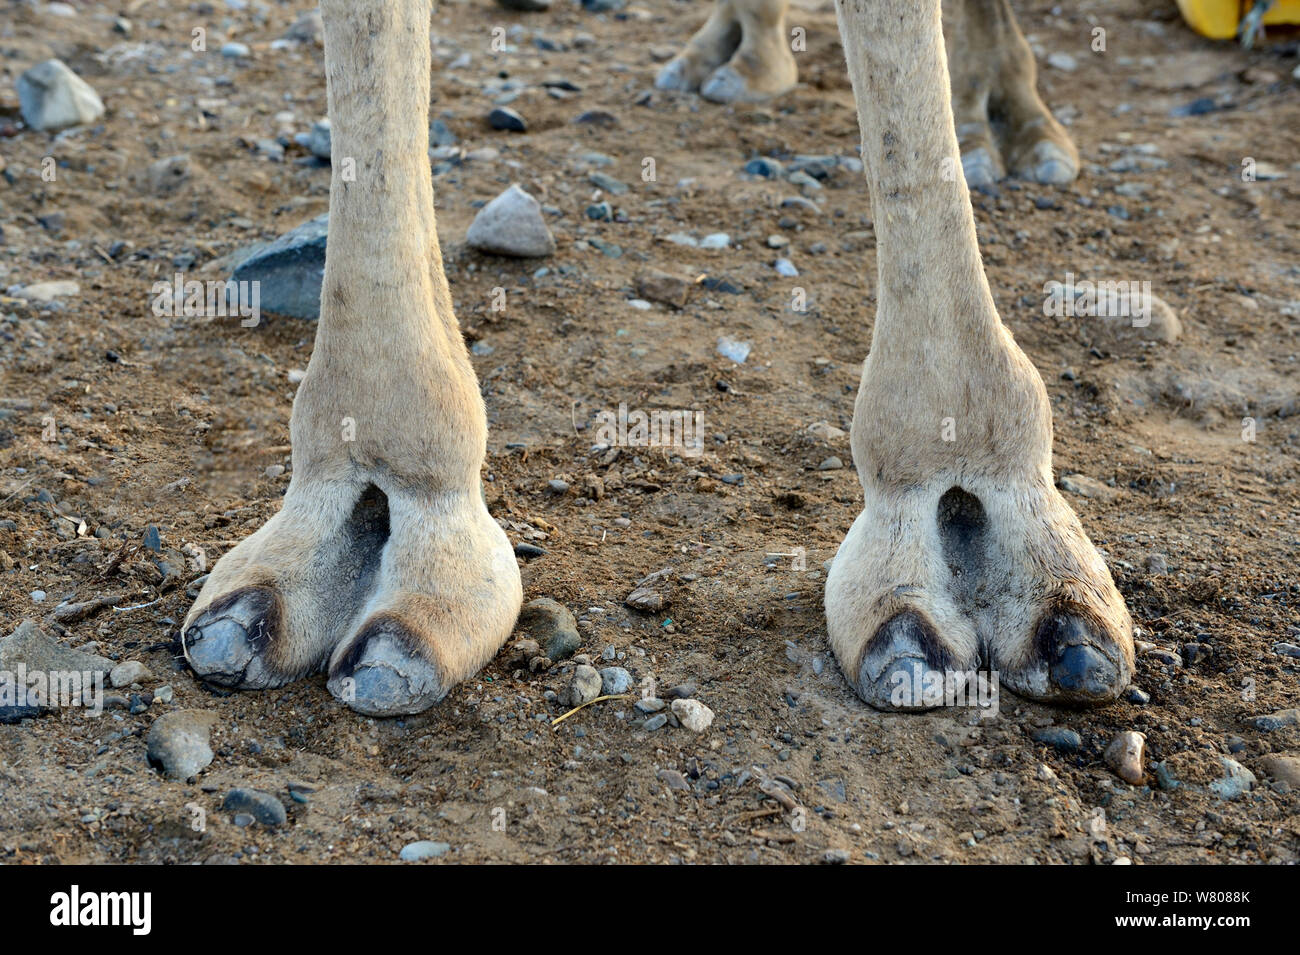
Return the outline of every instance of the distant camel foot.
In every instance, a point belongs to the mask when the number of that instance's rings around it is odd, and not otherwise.
[[[953,111],[966,181],[971,188],[987,188],[1009,173],[1019,178],[1045,184],[1067,184],[1076,178],[1079,171],[1078,153],[1071,139],[1038,94],[1036,60],[1018,26],[1006,0],[944,0],[943,22],[952,87]]]
[[[843,671],[864,701],[881,710],[922,710],[943,704],[925,689],[985,669],[996,672],[1000,685],[1031,699],[1067,705],[1093,705],[1115,699],[1129,683],[1133,670],[1132,621],[1103,561],[1083,531],[1076,517],[1051,485],[1028,483],[1019,487],[966,475],[958,487],[948,475],[914,486],[868,490],[865,510],[852,526],[833,563],[825,588],[829,638]]]
[[[717,103],[749,103],[765,101],[789,91],[797,83],[797,69],[785,30],[785,0],[719,0],[709,19],[690,40],[680,54],[661,69],[654,84],[660,89],[699,93],[705,98]]]

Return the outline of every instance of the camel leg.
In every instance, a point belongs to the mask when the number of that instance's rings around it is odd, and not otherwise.
[[[916,708],[896,691],[925,671],[968,671],[984,663],[999,672],[1003,685],[1032,698],[1063,703],[1096,703],[1112,699],[1127,685],[1133,666],[1132,621],[1103,561],[1052,483],[1050,406],[1042,380],[999,319],[982,267],[969,196],[961,178],[944,174],[959,156],[940,21],[940,0],[838,0],[839,22],[857,106],[878,251],[877,315],[855,407],[851,443],[866,502],[835,558],[826,585],[827,635],[842,668],[865,701],[881,708]]]
[[[714,102],[760,102],[785,93],[796,84],[797,69],[785,26],[789,0],[718,0],[710,17],[688,42],[681,53],[662,68],[655,81],[659,89],[695,92]]]
[[[419,712],[486,663],[507,639],[521,603],[521,580],[507,537],[485,509],[478,480],[486,443],[486,413],[452,308],[436,232],[427,150],[430,57],[428,0],[323,0],[329,110],[333,131],[333,171],[326,264],[315,347],[291,415],[293,475],[281,512],[217,563],[181,629],[186,657],[200,677],[239,689],[279,685],[329,665],[330,691],[359,711],[377,715]]]
[[[1036,61],[1006,0],[943,0],[943,26],[952,86],[953,110],[967,183],[972,187],[989,186],[1009,170],[1019,178],[1046,183],[1064,184],[1076,178],[1080,162],[1073,142],[1038,95]]]

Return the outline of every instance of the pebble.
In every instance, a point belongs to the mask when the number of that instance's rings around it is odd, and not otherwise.
[[[80,293],[80,288],[77,282],[70,280],[58,280],[46,282],[34,283],[12,290],[13,296],[28,301],[47,304],[57,299],[76,296]]]
[[[823,854],[821,860],[823,864],[834,865],[840,865],[848,863],[851,857],[849,850],[836,848],[826,850]]]
[[[168,685],[164,685],[154,690],[153,697],[156,702],[166,704],[170,704],[174,698],[174,690],[172,686]]]
[[[1272,645],[1273,652],[1286,656],[1296,658],[1300,658],[1300,645],[1284,642],[1278,642]]]
[[[1225,776],[1210,783],[1208,789],[1221,799],[1227,801],[1236,799],[1253,789],[1257,782],[1254,773],[1236,761],[1228,757],[1220,757],[1221,764],[1225,772]]]
[[[819,463],[818,470],[823,471],[840,470],[844,466],[842,460],[837,456],[830,456]]]
[[[514,549],[516,556],[529,560],[543,556],[548,552],[544,548],[528,542],[522,541],[515,545]]]
[[[746,174],[759,176],[763,178],[774,179],[780,177],[783,171],[782,164],[776,160],[764,157],[760,157],[751,160],[744,165],[743,170]]]
[[[104,114],[104,105],[95,90],[59,59],[50,59],[30,68],[20,76],[16,84],[23,120],[32,129],[44,131],[57,131],[69,127],[91,123]]]
[[[1136,686],[1130,686],[1125,690],[1124,697],[1125,701],[1138,705],[1145,705],[1149,703],[1151,698],[1147,692]]]
[[[713,250],[717,250],[729,248],[731,241],[729,234],[720,232],[707,235],[699,241],[699,248]]]
[[[1260,769],[1267,775],[1287,784],[1294,789],[1300,789],[1300,756],[1282,755],[1275,754],[1262,757],[1259,762]]]
[[[233,41],[222,44],[220,50],[221,56],[231,59],[240,59],[249,57],[251,54],[251,49],[245,44]]]
[[[1046,744],[1064,752],[1075,752],[1082,746],[1082,740],[1077,732],[1068,728],[1052,726],[1033,730],[1030,737],[1038,742]]]
[[[788,258],[779,258],[774,262],[774,267],[778,274],[787,277],[796,277],[800,274],[794,264]]]
[[[472,248],[487,253],[516,257],[544,257],[556,252],[556,243],[542,216],[540,203],[515,183],[482,208],[471,224],[466,236],[467,244]]]
[[[1117,490],[1096,479],[1080,474],[1061,475],[1059,484],[1062,489],[1083,497],[1105,501],[1113,501],[1118,495]]]
[[[714,714],[712,710],[701,702],[691,699],[675,699],[671,705],[671,710],[685,728],[697,733],[704,733],[713,722]]]
[[[1177,789],[1181,783],[1175,777],[1165,762],[1154,763],[1152,768],[1157,784],[1161,790],[1170,791]]]
[[[562,697],[562,702],[566,705],[572,707],[580,706],[593,700],[601,694],[603,685],[601,674],[594,668],[588,665],[580,664],[575,669]]]
[[[226,795],[222,805],[223,810],[231,813],[244,812],[251,814],[256,821],[265,826],[276,827],[284,824],[287,820],[287,813],[284,805],[277,797],[269,793],[255,789],[235,788]]]
[[[1074,72],[1077,68],[1077,62],[1074,57],[1066,53],[1060,52],[1053,52],[1047,58],[1048,65],[1056,69],[1066,72]]]
[[[110,683],[115,688],[121,688],[129,686],[133,683],[143,682],[152,678],[152,674],[146,665],[138,661],[125,661],[115,666],[110,672]]]
[[[728,336],[721,336],[718,341],[717,350],[719,354],[738,364],[743,364],[752,350],[752,346],[749,342],[737,340]]]
[[[553,661],[566,659],[576,653],[582,642],[574,615],[567,608],[550,598],[537,598],[527,604],[521,612],[517,626],[528,633],[545,647],[546,656]]]
[[[627,693],[632,687],[634,682],[632,676],[624,667],[608,667],[600,670],[601,690],[601,695],[614,695]]]
[[[331,126],[329,118],[323,118],[313,123],[312,127],[307,135],[305,144],[310,152],[316,157],[327,161],[331,159]]]
[[[523,116],[513,109],[498,106],[491,110],[488,116],[488,122],[492,129],[516,132],[526,132],[527,124]]]
[[[210,734],[217,721],[216,714],[207,711],[189,709],[168,712],[153,722],[147,738],[147,757],[151,765],[161,769],[169,778],[183,780],[195,776],[212,762],[214,754],[210,744]]]
[[[1300,724],[1300,709],[1290,708],[1271,714],[1254,718],[1252,722],[1255,728],[1265,732],[1269,732]]]
[[[613,195],[623,195],[629,191],[629,187],[624,183],[604,173],[598,171],[590,173],[588,179],[592,185]]]
[[[683,774],[679,770],[663,769],[656,774],[656,778],[665,784],[670,790],[685,791],[690,791],[690,785]]]
[[[694,696],[698,691],[696,684],[692,682],[688,682],[682,684],[676,685],[668,689],[666,696],[670,699],[688,699]]]
[[[685,306],[693,284],[685,278],[655,269],[648,269],[636,277],[638,294],[648,300],[657,302],[679,309]]]
[[[648,732],[656,731],[666,725],[668,721],[668,716],[664,713],[660,712],[648,718],[643,725],[643,729]]]
[[[451,848],[449,843],[425,840],[411,843],[403,847],[399,854],[401,861],[414,862],[430,859],[439,858],[446,854]]]
[[[1144,777],[1143,765],[1145,750],[1145,735],[1135,731],[1125,731],[1116,736],[1105,751],[1104,758],[1108,766],[1112,768],[1121,779],[1133,785],[1139,785]]]
[[[662,711],[667,704],[663,700],[656,698],[646,698],[637,701],[634,706],[638,711],[644,714],[651,714]]]
[[[1153,647],[1146,651],[1143,655],[1151,658],[1161,665],[1179,668],[1183,666],[1183,660],[1181,656],[1174,652],[1157,647]]]

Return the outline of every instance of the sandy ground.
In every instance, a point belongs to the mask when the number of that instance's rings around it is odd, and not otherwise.
[[[1273,648],[1300,642],[1297,511],[1300,134],[1295,42],[1275,41],[1251,52],[1198,39],[1158,0],[1015,4],[1040,58],[1065,51],[1077,69],[1043,68],[1042,87],[1084,156],[1081,180],[1064,190],[1014,182],[974,197],[983,252],[1001,315],[1045,377],[1055,417],[1055,468],[1104,483],[1092,496],[1067,495],[1109,563],[1146,642],[1184,654],[1182,667],[1143,654],[1135,681],[1151,700],[1074,713],[1004,697],[996,718],[961,709],[922,716],[879,715],[859,704],[829,655],[821,606],[824,568],[862,501],[846,439],[809,426],[847,427],[872,324],[875,247],[864,181],[841,167],[809,195],[821,212],[780,209],[798,187],[741,174],[755,155],[856,154],[855,116],[831,9],[795,12],[808,35],[799,89],[768,107],[727,108],[650,90],[657,65],[705,16],[704,4],[646,0],[620,14],[591,15],[565,0],[547,15],[505,14],[481,0],[436,10],[434,108],[467,150],[495,148],[436,177],[439,224],[455,301],[489,408],[488,501],[513,538],[547,550],[522,566],[527,597],[552,596],[579,615],[585,654],[613,650],[637,679],[694,684],[717,718],[707,733],[638,729],[627,701],[599,702],[552,728],[566,671],[512,671],[504,654],[435,709],[412,719],[371,721],[337,705],[316,677],[277,691],[234,695],[203,688],[184,667],[176,637],[199,571],[164,578],[139,544],[154,524],[165,548],[201,547],[212,561],[276,512],[287,481],[291,371],[306,368],[314,334],[310,322],[171,319],[152,314],[150,287],[178,271],[221,278],[223,257],[326,211],[329,172],[290,139],[325,112],[319,47],[271,48],[306,3],[78,4],[75,18],[5,0],[0,17],[0,288],[70,278],[81,291],[48,307],[0,298],[0,528],[0,619],[4,634],[70,600],[120,593],[118,602],[49,635],[152,670],[137,693],[172,687],[173,702],[91,716],[74,708],[0,728],[0,862],[393,861],[412,840],[448,842],[444,862],[814,862],[833,849],[855,862],[1295,862],[1300,859],[1300,796],[1267,770],[1269,755],[1300,755],[1300,727],[1260,730],[1255,718],[1297,705],[1300,661]],[[1184,323],[1177,343],[1103,343],[1087,320],[1043,316],[1043,285],[1068,277],[1148,282]],[[476,206],[516,181],[552,207],[558,252],[544,263],[483,257],[463,245]],[[20,128],[14,82],[26,67],[58,55],[104,96],[105,119],[58,137]],[[703,412],[706,452],[693,460],[658,450],[592,453],[594,415],[619,406]],[[215,714],[214,762],[191,782],[166,780],[145,761],[145,735],[159,714],[184,707]],[[707,278],[683,310],[633,308],[636,275],[649,266]],[[1127,785],[1102,760],[1116,732],[1140,730],[1163,779]],[[220,803],[235,785],[275,793],[289,808],[283,827],[237,826]],[[615,160],[604,172],[630,184],[610,222],[590,221],[589,151]],[[520,84],[527,134],[490,131],[484,118],[505,77]],[[636,580],[667,567],[667,609],[652,615],[623,606]],[[1208,791],[1228,755],[1256,773],[1254,789],[1230,801]],[[140,184],[151,161],[182,153],[190,172],[165,196]],[[670,233],[730,233],[734,248],[710,252],[664,241]],[[1078,732],[1079,748],[1065,752],[1030,736],[1052,725]],[[783,808],[759,787],[776,774],[787,778],[797,808]],[[743,365],[717,353],[721,335],[753,345]],[[494,26],[515,29],[509,52],[490,52]],[[806,547],[807,571],[766,555]],[[217,52],[228,39],[248,44],[252,55],[233,61]],[[579,88],[557,99],[541,83],[556,76]],[[207,28],[209,53],[190,52],[194,27]],[[1088,48],[1096,25],[1108,29],[1105,54]],[[588,110],[609,112],[611,124],[575,123]],[[779,254],[798,266],[798,279],[772,269]],[[192,803],[207,812],[204,832],[191,828]],[[56,157],[56,181],[41,179],[43,157]],[[644,157],[655,158],[656,182],[640,179]],[[790,309],[794,287],[807,291],[807,310]],[[1242,181],[1247,156],[1264,172]],[[289,142],[282,158],[259,139]]]

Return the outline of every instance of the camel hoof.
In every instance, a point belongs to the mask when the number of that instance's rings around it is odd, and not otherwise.
[[[926,705],[923,692],[935,641],[930,627],[916,613],[899,613],[881,626],[866,647],[857,675],[857,690],[862,699],[876,709],[888,711],[918,712],[934,708],[934,704]]]
[[[972,189],[982,189],[994,187],[998,179],[997,164],[989,150],[981,147],[962,154],[961,158],[963,170],[968,187]]]
[[[1102,641],[1080,617],[1065,613],[1051,615],[1041,623],[1038,630],[1038,643],[1048,661],[1047,676],[1051,694],[1054,701],[1085,705],[1103,703],[1116,698],[1127,683],[1127,674],[1098,646]]]
[[[660,90],[682,92],[694,92],[695,88],[691,82],[687,65],[680,57],[669,62],[657,74],[654,85]]]
[[[269,644],[275,627],[277,604],[275,594],[263,589],[247,588],[231,594],[204,612],[185,631],[182,638],[183,651],[192,668],[203,680],[217,685],[241,689],[267,688],[281,683],[265,665],[262,655]]]
[[[1032,153],[1033,164],[1031,174],[1034,181],[1041,184],[1054,185],[1064,185],[1074,181],[1078,173],[1077,165],[1072,157],[1056,143],[1049,140],[1044,140],[1036,144]]]

